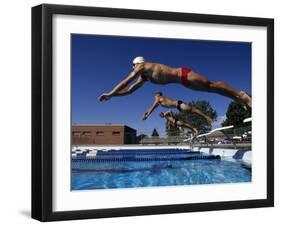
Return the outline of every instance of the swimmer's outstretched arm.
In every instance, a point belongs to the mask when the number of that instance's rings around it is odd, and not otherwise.
[[[167,111],[165,112],[164,113],[165,118],[167,116],[175,117],[174,116],[173,114],[172,111]]]
[[[158,107],[159,103],[158,98],[155,98],[155,100],[151,107],[143,114],[143,118],[141,119],[146,120],[153,111]]]
[[[110,99],[116,93],[123,89],[133,80],[138,76],[141,70],[141,68],[137,68],[128,75],[126,79],[123,80],[117,85],[108,93],[105,93],[101,95],[98,99],[101,101],[105,101]]]
[[[132,84],[129,88],[125,88],[119,91],[112,96],[123,96],[128,95],[132,93],[136,90],[142,86],[145,81],[143,80],[141,76],[140,76],[135,83]]]

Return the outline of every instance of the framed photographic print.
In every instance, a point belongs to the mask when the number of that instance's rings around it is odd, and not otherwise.
[[[245,208],[269,207],[274,205],[274,105],[274,69],[274,23],[273,19],[121,9],[55,5],[43,4],[32,8],[32,217],[41,221],[46,221],[159,214]]]

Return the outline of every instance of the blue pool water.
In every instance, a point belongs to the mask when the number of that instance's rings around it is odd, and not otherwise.
[[[123,152],[115,152],[105,156],[101,152],[98,156],[102,160],[92,159],[86,161],[74,159],[72,161],[72,177],[71,190],[78,190],[104,189],[119,188],[134,188],[139,187],[162,186],[185,185],[208,184],[230,183],[247,182],[251,182],[251,170],[241,167],[240,161],[228,161],[217,159],[189,159],[185,157],[190,154],[185,152],[168,154],[165,152],[161,153],[162,158],[154,158],[156,155],[146,152],[145,156],[149,155],[150,161],[139,159],[145,154],[137,152]],[[169,158],[176,155],[175,159]],[[134,159],[138,154],[138,160]],[[178,158],[178,156],[184,156],[184,158]],[[160,151],[157,151],[157,157]],[[116,159],[117,154],[119,157]]]

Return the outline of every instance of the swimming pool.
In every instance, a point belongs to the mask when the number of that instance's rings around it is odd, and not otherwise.
[[[224,159],[220,159],[216,156],[207,155],[200,152],[192,152],[188,150],[174,149],[148,149],[144,150],[123,150],[95,151],[94,155],[88,154],[92,152],[89,150],[77,156],[73,156],[72,163],[71,190],[78,190],[104,189],[123,188],[133,188],[140,187],[163,186],[187,185],[206,184],[235,183],[242,182],[251,182],[251,171],[241,166],[241,162],[235,160],[231,161],[227,161]]]

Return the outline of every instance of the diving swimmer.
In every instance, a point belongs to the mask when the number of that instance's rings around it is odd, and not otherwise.
[[[167,111],[165,112],[160,112],[160,116],[161,118],[165,118],[167,120],[168,128],[169,129],[173,127],[176,128],[178,128],[181,134],[185,133],[184,132],[184,128],[187,128],[191,130],[193,135],[195,135],[199,132],[198,131],[197,129],[193,127],[189,124],[180,120],[176,119],[171,111]]]
[[[155,109],[160,105],[167,108],[176,108],[180,111],[192,112],[197,114],[203,118],[211,125],[213,121],[210,117],[206,115],[198,109],[189,105],[186,103],[180,100],[175,100],[170,98],[166,96],[163,96],[162,92],[158,91],[155,94],[155,99],[152,105],[143,115],[143,120],[146,120]]]
[[[214,93],[230,98],[234,100],[242,103],[247,106],[251,108],[252,104],[252,98],[247,94],[243,91],[238,91],[227,84],[223,82],[219,81],[211,81],[202,75],[195,72],[191,69],[187,67],[173,68],[164,64],[148,62],[142,57],[140,56],[133,59],[133,69],[131,73],[123,80],[118,84],[108,93],[104,93],[97,98],[101,101],[105,101],[109,100],[112,96],[122,96],[127,95],[132,93],[139,88],[147,81],[157,84],[162,84],[177,83],[182,85],[187,88],[198,91],[203,91],[207,92]],[[131,86],[127,87],[131,81],[136,80]]]

